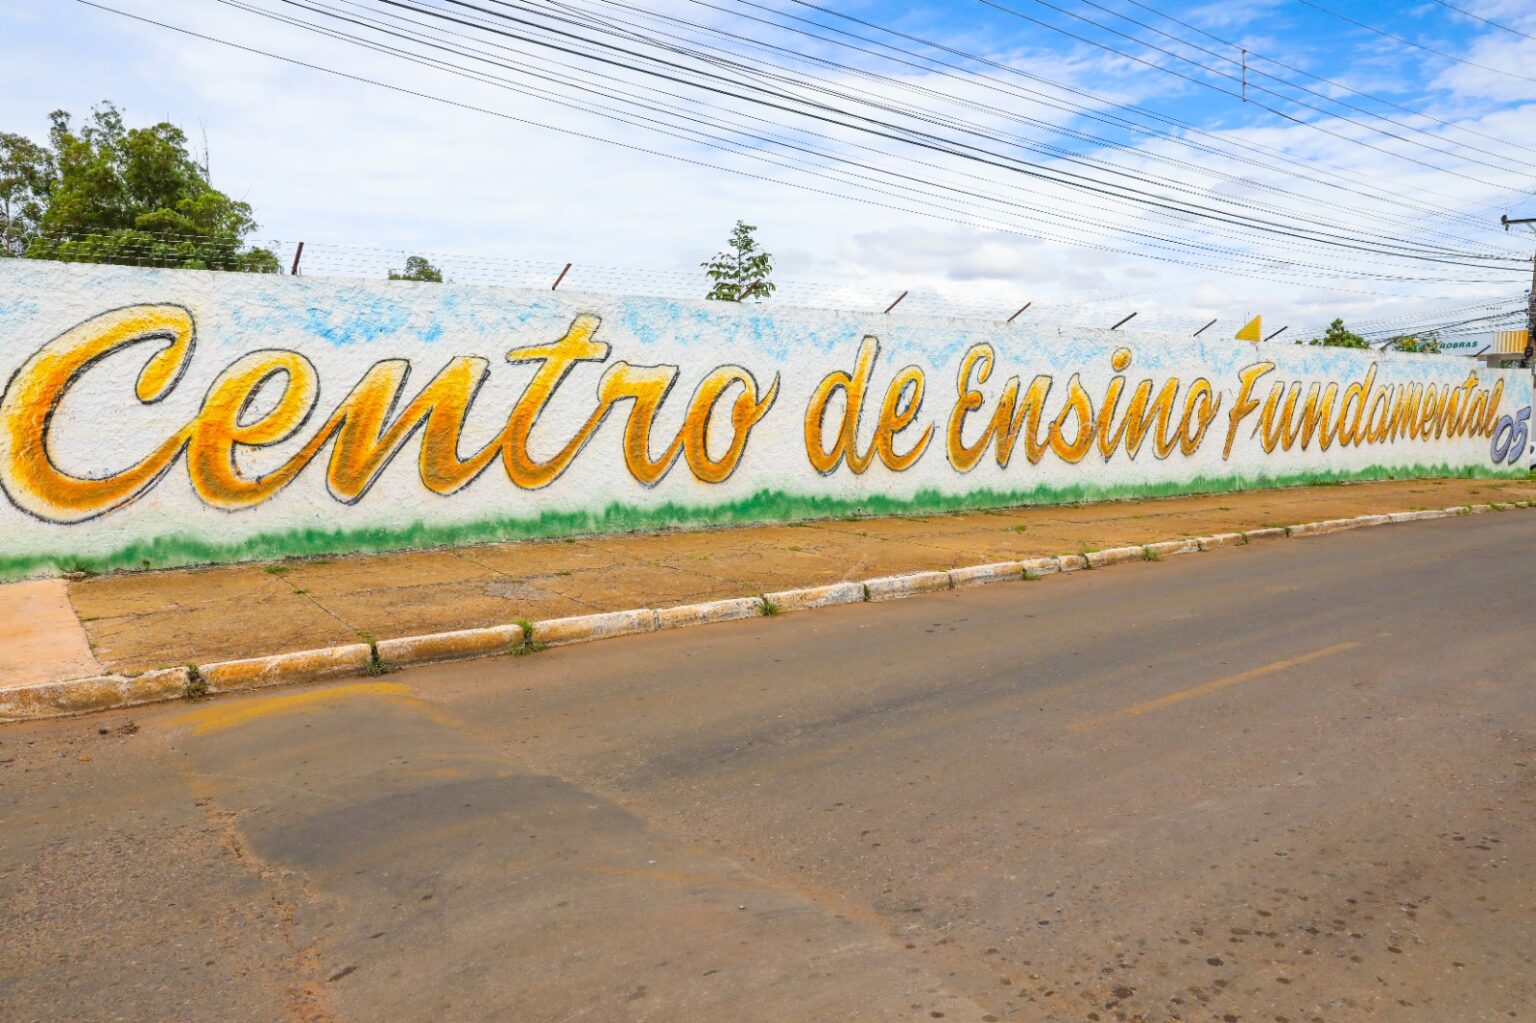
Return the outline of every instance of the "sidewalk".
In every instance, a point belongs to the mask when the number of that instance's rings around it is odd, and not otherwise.
[[[130,674],[169,666],[252,657],[351,643],[643,607],[661,607],[924,570],[936,570],[1337,518],[1473,504],[1536,500],[1536,480],[1503,481],[1451,479],[1372,483],[906,518],[835,520],[786,525],[489,545],[429,551],[248,564],[118,575],[67,582],[67,597],[80,625],[56,609],[42,638],[63,651],[56,671],[37,663],[37,636],[23,677],[11,658],[0,662],[0,686],[81,674],[80,628],[102,672]],[[0,585],[0,612],[19,604],[25,584]]]

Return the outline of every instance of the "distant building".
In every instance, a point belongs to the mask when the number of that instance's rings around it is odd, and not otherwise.
[[[1495,333],[1493,342],[1481,356],[1484,362],[1490,367],[1502,367],[1518,365],[1531,359],[1531,342],[1529,330],[1517,330],[1499,331]]]

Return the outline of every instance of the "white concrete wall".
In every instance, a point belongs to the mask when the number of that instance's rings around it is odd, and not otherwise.
[[[0,574],[13,576],[60,566],[128,567],[717,521],[942,508],[1236,488],[1328,478],[1524,472],[1514,420],[1532,404],[1529,372],[1484,370],[1466,360],[964,320],[400,282],[328,280],[0,260],[0,488]],[[437,378],[438,423],[402,438],[378,471],[362,459],[371,430],[346,433],[350,465],[333,464],[335,415],[366,376],[377,395],[394,396],[388,373],[408,371],[398,400],[347,405],[353,426],[372,407],[382,429]],[[1265,401],[1276,383],[1302,391],[1292,419],[1299,419],[1309,385],[1336,385],[1329,422],[1345,431],[1325,447],[1318,436],[1264,449]],[[638,380],[665,391],[649,431],[649,458],[659,461],[681,429],[703,430],[718,481],[704,481],[684,452],[653,481],[625,440]],[[846,390],[825,387],[829,373],[853,373],[865,337],[878,346],[852,445],[859,473],[844,459],[820,472],[807,437],[807,417],[825,423],[823,447],[832,448],[845,417]],[[1010,378],[1044,396],[1034,461],[1024,424],[1006,466],[992,443],[967,465]],[[1175,388],[1162,451],[1156,421],[1134,454],[1113,437],[1140,382]],[[530,392],[546,356],[510,351],[557,344],[586,346],[539,408]],[[1457,402],[1439,427],[1421,411],[1385,429],[1410,385]],[[604,379],[616,400],[560,473],[543,469],[593,416]],[[886,459],[871,448],[893,378],[909,380],[892,405]],[[712,407],[686,408],[710,373],[728,384]],[[454,433],[460,460],[487,451],[486,465],[451,479]],[[526,436],[527,466],[503,457]],[[995,354],[989,378],[980,383],[983,345]],[[957,418],[963,388],[979,407]],[[1086,453],[1075,445],[1083,421],[1091,435]],[[726,454],[738,433],[745,445],[734,463]],[[908,412],[921,378],[922,404]],[[830,397],[815,415],[818,388]]]

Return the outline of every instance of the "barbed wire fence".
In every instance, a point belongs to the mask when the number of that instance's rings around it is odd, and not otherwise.
[[[242,245],[201,236],[127,231],[98,234],[45,235],[28,254],[49,260],[167,268],[187,268],[342,279],[378,280],[403,271],[408,257],[423,257],[453,283],[695,300],[702,300],[708,283],[702,272],[507,257],[417,248],[397,249],[321,241],[249,240]],[[1139,288],[1116,287],[1077,293],[1070,302],[1021,294],[1016,304],[961,299],[928,290],[903,291],[868,283],[833,283],[775,276],[776,292],[767,300],[753,300],[754,305],[877,312],[899,308],[902,313],[1010,322],[1109,327],[1136,310],[1124,303],[1190,283],[1186,278]],[[1144,316],[1138,327],[1188,333],[1182,321],[1153,324]]]
[[[51,260],[163,268],[188,268],[340,279],[379,280],[403,271],[409,256],[425,258],[451,283],[694,300],[701,300],[708,284],[701,272],[519,258],[425,249],[397,249],[322,241],[246,240],[128,230],[96,234],[62,234],[39,237],[26,256]],[[1193,314],[1182,318],[1164,311],[1145,316],[1135,301],[1196,282],[1203,274],[1134,288],[1116,287],[1078,293],[1069,301],[1020,293],[1016,304],[962,299],[929,290],[900,291],[870,283],[839,283],[775,277],[776,293],[756,305],[867,312],[888,311],[1009,323],[1128,329],[1216,337],[1241,325],[1239,320],[1203,322]],[[1367,337],[1386,340],[1397,317],[1365,324]],[[1495,310],[1500,303],[1483,303],[1444,310],[1448,313]],[[1436,322],[1438,316],[1402,316],[1404,327]],[[1436,323],[1464,336],[1468,326],[1448,317]],[[1285,342],[1322,333],[1308,328],[1286,332]]]

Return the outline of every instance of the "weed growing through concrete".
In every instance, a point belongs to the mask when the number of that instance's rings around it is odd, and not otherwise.
[[[285,565],[267,565],[264,570],[267,574],[275,576],[281,576],[287,574],[291,569]]]
[[[197,700],[207,696],[209,692],[208,683],[201,674],[197,666],[189,663],[186,667],[188,679],[183,688],[182,695],[186,700]]]
[[[548,645],[534,640],[534,623],[524,619],[520,619],[514,622],[519,628],[522,634],[519,642],[510,647],[509,652],[512,656],[524,656],[546,650]]]
[[[369,639],[370,657],[365,667],[365,674],[371,677],[377,677],[388,673],[391,669],[380,657],[376,642]]]
[[[770,617],[776,616],[780,613],[780,609],[777,603],[773,601],[765,595],[759,595],[759,601],[762,615]]]
[[[1156,550],[1149,546],[1143,546],[1144,560],[1151,562],[1155,562],[1163,560],[1164,556],[1160,551]]]

